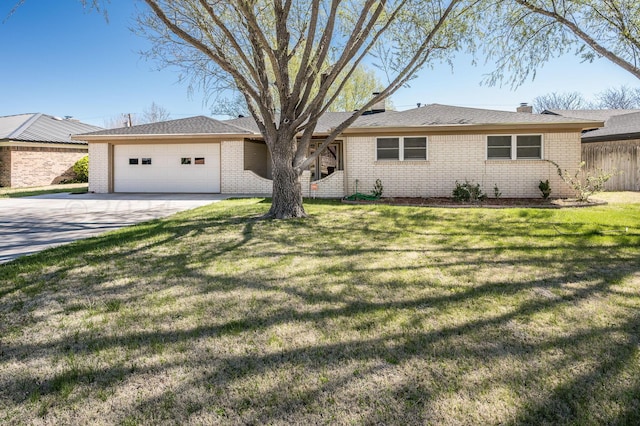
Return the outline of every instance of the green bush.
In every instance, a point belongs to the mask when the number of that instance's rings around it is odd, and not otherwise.
[[[381,197],[383,193],[383,188],[384,190],[382,183],[380,179],[376,179],[374,187],[372,191],[371,192],[374,197],[379,198]]]
[[[84,156],[74,164],[73,169],[76,176],[76,181],[81,182],[88,182],[89,164],[89,160],[88,156]]]
[[[538,188],[539,188],[542,194],[543,199],[548,199],[550,195],[551,191],[549,180],[548,179],[544,181],[540,181]]]
[[[494,184],[494,196],[497,200],[498,199],[502,196],[502,192],[500,191],[498,186],[496,185],[498,184]]]
[[[452,195],[455,200],[459,202],[474,202],[483,201],[487,197],[485,193],[480,189],[480,184],[474,184],[465,179],[465,183],[461,184],[456,180],[456,186],[453,191]]]

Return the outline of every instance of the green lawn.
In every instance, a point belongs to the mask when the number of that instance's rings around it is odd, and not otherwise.
[[[53,185],[45,187],[15,188],[4,188],[0,187],[0,198],[16,198],[50,194],[59,193],[71,193],[75,194],[86,193],[88,190],[88,183],[81,183],[79,184],[67,184]]]
[[[307,202],[307,220],[256,221],[270,206],[259,199],[227,201],[64,246],[0,266],[0,424],[555,424],[640,424],[640,204],[619,204],[583,209],[439,209],[383,206],[348,206],[333,202]]]

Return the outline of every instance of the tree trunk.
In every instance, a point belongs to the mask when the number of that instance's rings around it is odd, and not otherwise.
[[[264,217],[278,219],[301,218],[307,216],[304,210],[300,177],[300,173],[293,167],[293,154],[294,149],[280,149],[283,145],[279,145],[277,149],[272,152],[272,162],[273,168],[272,173],[273,181],[272,204],[270,210]]]

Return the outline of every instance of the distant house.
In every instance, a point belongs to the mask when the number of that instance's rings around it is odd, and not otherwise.
[[[594,173],[599,169],[611,172],[615,171],[622,172],[614,175],[606,185],[607,190],[623,190],[640,191],[640,110],[620,110],[610,109],[608,110],[548,110],[543,113],[561,116],[588,119],[599,119],[605,122],[604,127],[584,132],[582,136],[582,158],[585,162],[587,170]]]
[[[100,127],[85,124],[75,120],[57,118],[49,115],[37,113],[38,114],[24,114],[0,117],[0,186],[7,187],[24,187],[43,186],[57,183],[73,177],[72,167],[75,162],[87,154],[88,150],[86,142],[72,140],[70,135],[99,130]]]
[[[604,122],[530,113],[530,108],[520,108],[520,112],[496,111],[434,104],[402,112],[388,111],[362,116],[339,136],[301,176],[304,196],[338,197],[371,190],[376,180],[380,178],[384,186],[384,197],[420,197],[451,196],[456,181],[470,180],[478,183],[490,194],[496,185],[505,197],[540,197],[538,182],[549,179],[555,196],[573,196],[573,192],[559,178],[551,160],[567,168],[574,168],[580,161],[580,137],[583,130],[601,127]],[[90,161],[90,192],[204,192],[272,194],[272,168],[268,150],[252,118],[243,118],[221,121],[201,116],[126,128],[106,130],[75,136],[75,140],[88,140]],[[327,134],[352,113],[325,113],[319,122],[309,150],[314,152]]]

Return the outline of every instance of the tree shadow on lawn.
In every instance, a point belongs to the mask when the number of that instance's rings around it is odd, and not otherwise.
[[[618,414],[628,420],[639,420],[638,413],[629,408],[638,404],[638,376],[622,377],[637,353],[640,318],[637,314],[620,323],[544,339],[523,338],[511,330],[514,321],[521,323],[538,313],[551,310],[563,305],[571,306],[608,291],[610,284],[603,281],[556,300],[534,299],[505,314],[465,322],[461,325],[440,327],[432,331],[408,330],[370,339],[364,331],[358,339],[278,351],[221,357],[210,355],[186,361],[193,374],[168,391],[134,404],[129,412],[141,414],[140,420],[164,407],[167,394],[182,400],[166,415],[177,421],[189,420],[179,407],[189,406],[223,405],[226,413],[248,423],[303,419],[308,404],[318,404],[317,409],[331,412],[330,395],[338,395],[351,387],[353,382],[374,379],[380,371],[391,372],[400,380],[370,391],[381,392],[378,397],[365,392],[366,397],[380,405],[388,398],[390,411],[371,412],[365,407],[354,407],[355,412],[361,411],[364,423],[418,422],[436,414],[438,409],[430,404],[453,393],[480,398],[478,390],[505,387],[515,394],[532,394],[513,423],[568,422],[594,421],[590,414],[607,415],[606,404],[618,404],[624,413]],[[101,350],[126,345],[140,347],[140,353],[150,352],[155,341],[169,347],[194,340],[211,339],[211,344],[221,336],[248,335],[287,323],[304,323],[318,328],[327,321],[377,312],[404,310],[427,306],[438,311],[447,309],[453,304],[466,304],[476,298],[495,295],[505,282],[461,294],[401,302],[377,303],[354,303],[339,309],[328,309],[311,313],[288,311],[268,317],[253,316],[241,321],[180,331],[133,333],[117,337],[76,336],[74,341],[51,342],[53,348],[45,348],[35,345],[7,348],[15,354],[42,354],[44,349],[60,348],[81,358],[97,348]],[[17,404],[36,392],[42,396],[60,392],[65,384],[106,388],[116,385],[129,376],[163,375],[186,362],[182,359],[144,367],[71,368],[39,384],[32,379],[16,379],[4,389],[23,392],[11,394]],[[188,390],[206,388],[210,383],[221,389],[228,389],[249,378],[296,370],[304,371],[305,376],[319,377],[328,369],[327,379],[308,386],[299,377],[292,382],[278,380],[263,393],[253,391],[248,403],[243,396],[217,397],[212,393],[197,396]],[[461,361],[472,368],[481,368],[508,359],[531,366],[511,371],[494,368],[477,383],[465,381],[464,372],[442,376],[443,381],[421,380],[422,375],[438,377],[438,364],[449,363],[456,365]],[[541,363],[539,359],[547,352],[559,352],[553,359]],[[521,284],[522,291],[540,286],[540,281]],[[590,364],[583,373],[572,373],[582,362]],[[556,376],[558,385],[547,389],[545,381]],[[601,418],[597,422],[612,423],[617,417]],[[238,282],[237,286],[257,287],[255,283]],[[627,341],[612,340],[611,335],[623,335]],[[404,368],[416,361],[421,370]],[[349,373],[338,368],[345,365],[354,367]],[[421,397],[421,386],[429,397]]]
[[[118,238],[99,237],[41,255],[31,273],[46,264],[63,261],[63,269],[42,278],[52,288],[33,290],[45,305],[61,291],[80,290],[80,282],[65,290],[65,278],[83,266],[113,261],[115,268],[88,272],[81,291],[102,299],[122,301],[123,306],[141,304],[148,293],[182,285],[180,279],[163,277],[166,271],[176,270],[193,279],[193,294],[224,294],[237,288],[249,292],[240,302],[249,303],[251,297],[264,299],[265,306],[299,298],[304,303],[249,310],[240,318],[211,319],[184,329],[171,329],[173,318],[192,317],[197,306],[172,307],[170,315],[160,311],[149,322],[166,326],[163,331],[153,327],[103,334],[87,328],[42,342],[3,343],[0,359],[28,364],[50,356],[82,360],[47,378],[2,375],[2,399],[23,405],[32,396],[61,398],[66,389],[116,389],[135,378],[164,377],[176,369],[188,369],[183,378],[158,392],[150,392],[125,402],[118,412],[143,423],[151,418],[182,422],[199,419],[248,423],[293,422],[349,419],[364,423],[407,423],[473,421],[520,423],[638,422],[639,371],[633,362],[637,355],[640,316],[624,308],[614,323],[583,328],[578,322],[570,333],[528,329],[528,323],[538,321],[553,329],[555,324],[540,317],[574,313],[581,306],[621,296],[615,286],[640,270],[632,254],[621,255],[617,250],[637,250],[637,236],[617,240],[613,247],[584,252],[601,234],[588,234],[570,244],[536,246],[518,245],[507,248],[515,254],[509,262],[523,268],[549,261],[544,250],[558,250],[563,267],[557,273],[519,281],[499,280],[459,286],[455,291],[394,298],[393,289],[419,289],[421,284],[379,275],[394,272],[394,266],[358,265],[356,258],[376,251],[398,256],[397,273],[432,265],[428,258],[456,251],[475,255],[475,268],[494,268],[506,260],[496,259],[494,247],[460,247],[468,233],[433,232],[433,241],[422,249],[363,245],[358,250],[349,239],[331,250],[314,253],[288,245],[307,225],[294,221],[269,225],[281,228],[279,235],[264,232],[265,224],[240,218],[220,218],[203,223],[191,218],[166,224],[160,220],[125,230]],[[234,274],[189,267],[191,253],[171,253],[154,260],[154,252],[183,238],[201,236],[213,227],[236,232],[216,246],[195,247],[197,265],[208,265],[234,252],[246,250],[265,260],[259,268]],[[317,337],[313,343],[299,345],[289,341],[281,350],[265,344],[246,354],[216,348],[231,342],[240,345],[288,326],[298,327]],[[101,284],[127,272],[117,270],[118,260],[139,258],[147,260],[138,264],[138,275],[151,277],[154,287],[145,291],[135,282],[108,288]],[[281,278],[283,265],[278,256],[325,257],[333,262],[310,273],[303,269],[290,274],[291,284]],[[317,233],[332,232],[335,240],[364,235],[377,225],[365,222],[356,229],[313,221]],[[514,400],[499,419],[478,405],[483,398],[495,403],[494,389],[502,389]],[[327,275],[339,276],[334,285],[347,286],[355,277],[357,287],[371,289],[358,300],[353,293],[333,293],[323,288]],[[109,363],[90,363],[96,352],[132,349],[133,360]],[[424,215],[419,219],[383,231],[383,241],[403,242],[397,233],[416,233]],[[448,275],[469,261],[461,259],[434,265]],[[521,237],[526,227],[516,221],[501,237]],[[403,262],[405,254],[420,252],[425,261],[412,266]],[[479,312],[469,307],[495,300],[495,311]],[[27,281],[6,287],[2,296],[30,287]],[[147,359],[160,345],[166,348],[162,362]],[[409,317],[409,322],[396,328],[389,326],[388,319]],[[227,309],[212,300],[204,315]],[[387,301],[372,297],[378,287],[386,287]],[[207,352],[188,349],[197,342],[211,349]],[[553,295],[534,293],[537,288],[556,290]],[[104,309],[101,313],[109,319],[121,314]],[[467,318],[450,319],[459,312],[472,314]],[[440,246],[439,236],[448,235],[448,245]],[[439,286],[426,278],[421,287]],[[173,350],[182,345],[188,348],[184,354]],[[120,244],[140,240],[140,245]],[[479,234],[483,225],[472,225]]]

